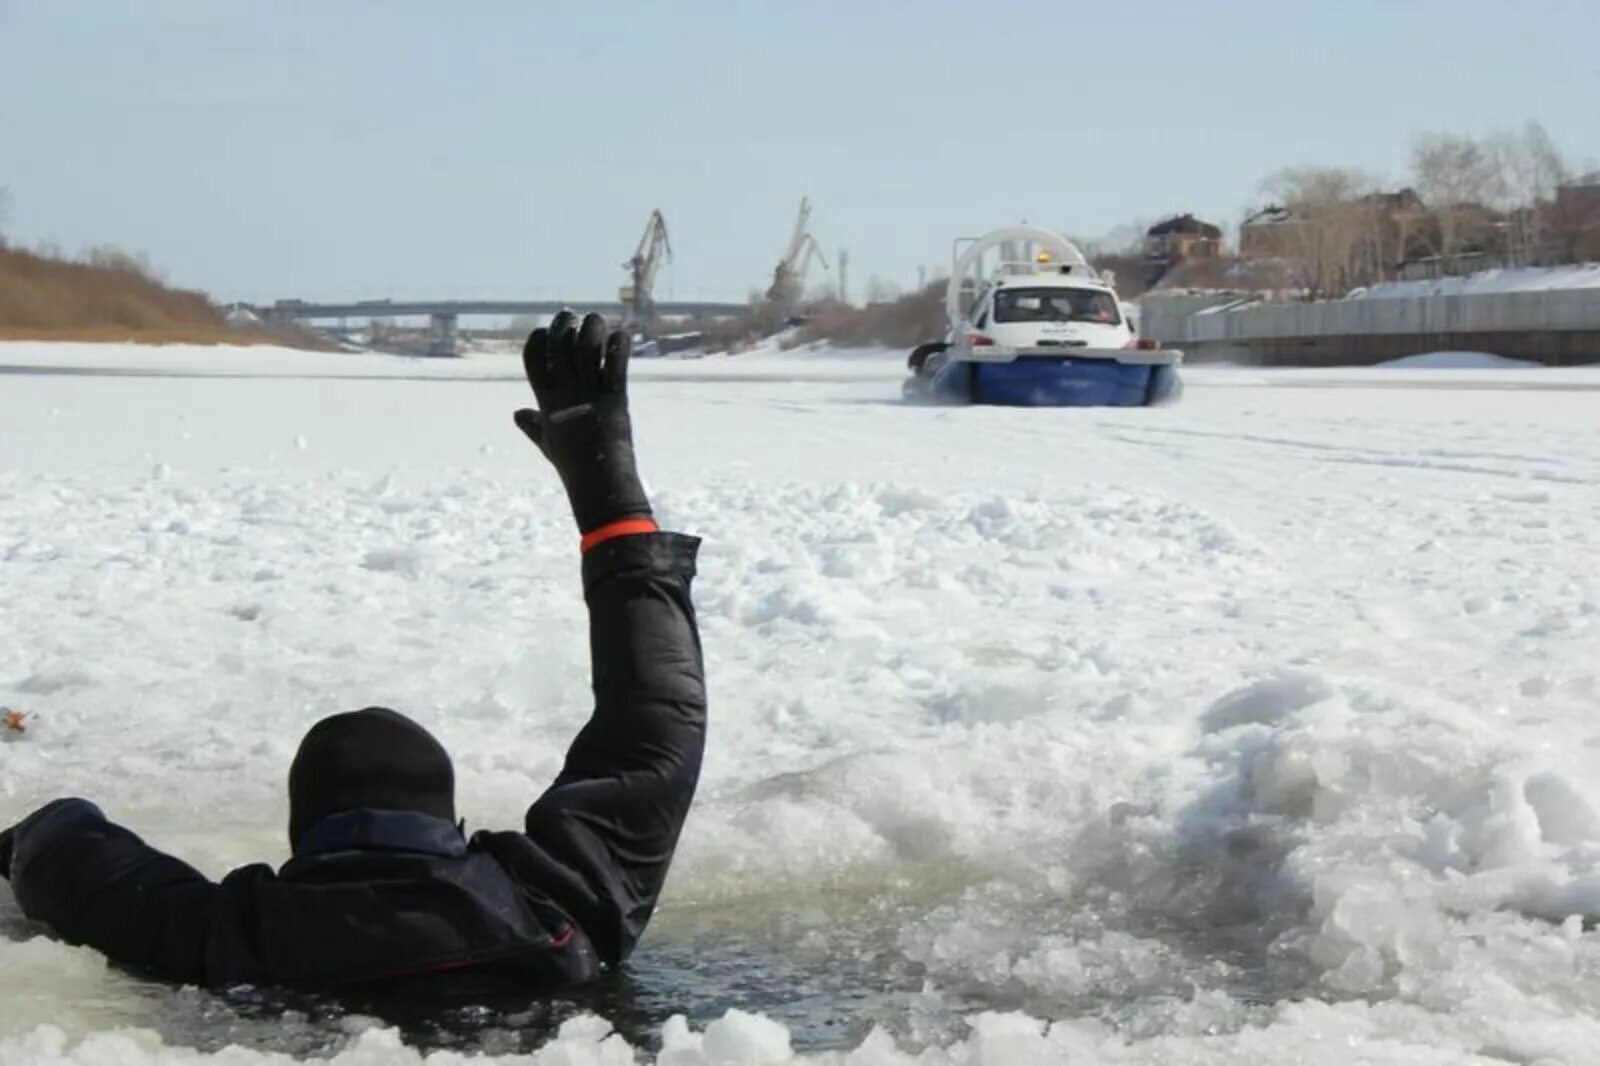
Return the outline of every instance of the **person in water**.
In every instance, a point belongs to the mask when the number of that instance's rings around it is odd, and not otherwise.
[[[462,974],[533,989],[557,989],[593,979],[625,961],[651,918],[693,796],[702,760],[707,710],[701,649],[690,592],[699,540],[658,530],[636,469],[627,394],[628,339],[591,314],[580,323],[565,311],[528,338],[523,359],[538,407],[516,411],[515,422],[553,465],[565,488],[581,537],[581,578],[588,609],[595,706],[552,785],[528,808],[521,831],[464,833],[455,811],[452,760],[428,730],[394,710],[372,707],[325,718],[307,732],[288,772],[290,860],[276,872],[264,863],[243,867],[214,883],[182,861],[154,849],[84,799],[57,799],[0,834],[0,868],[24,914],[67,941],[97,948],[117,963],[156,977],[213,987],[247,984],[326,988]]]

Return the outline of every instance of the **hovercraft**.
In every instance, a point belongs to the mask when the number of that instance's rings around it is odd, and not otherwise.
[[[1148,406],[1175,402],[1183,391],[1177,372],[1183,353],[1140,338],[1126,308],[1117,297],[1110,279],[1097,273],[1072,241],[1043,228],[1021,226],[996,230],[983,237],[958,241],[945,302],[948,327],[945,340],[917,346],[907,362],[912,374],[903,387],[907,398],[934,402],[1034,406]]]

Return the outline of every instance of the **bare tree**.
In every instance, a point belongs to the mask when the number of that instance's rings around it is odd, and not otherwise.
[[[1376,183],[1364,173],[1348,168],[1311,166],[1282,169],[1263,183],[1262,190],[1288,211],[1283,222],[1283,250],[1293,265],[1291,275],[1308,300],[1341,295],[1354,286],[1376,280],[1377,265],[1372,251],[1377,241],[1378,210],[1372,194]]]
[[[84,250],[81,257],[83,262],[101,269],[128,274],[159,284],[164,283],[165,279],[146,254],[141,252],[129,253],[114,245],[91,246]]]
[[[1147,231],[1152,223],[1148,218],[1137,218],[1129,222],[1112,228],[1100,236],[1093,238],[1072,238],[1087,257],[1133,255],[1142,254]]]
[[[901,293],[900,287],[892,281],[874,273],[868,280],[865,287],[864,298],[867,305],[887,303],[898,298]]]
[[[1412,146],[1412,171],[1417,190],[1428,206],[1437,226],[1436,254],[1447,260],[1459,255],[1473,241],[1485,235],[1478,230],[1488,205],[1502,198],[1502,175],[1494,154],[1486,145],[1471,137],[1444,133],[1426,133],[1414,138]]]
[[[1499,174],[1499,192],[1508,218],[1507,253],[1512,262],[1523,264],[1537,261],[1551,254],[1550,245],[1556,223],[1555,202],[1557,188],[1567,177],[1567,167],[1560,151],[1545,129],[1537,121],[1530,121],[1519,132],[1501,132],[1488,139],[1488,151]]]

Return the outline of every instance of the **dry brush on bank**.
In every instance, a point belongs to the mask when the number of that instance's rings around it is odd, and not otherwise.
[[[256,325],[240,327],[229,324],[223,312],[202,293],[168,287],[139,259],[114,249],[94,249],[77,259],[23,249],[0,247],[0,339],[18,339],[161,343],[283,344],[301,347],[328,347],[312,335],[300,330],[272,330]]]

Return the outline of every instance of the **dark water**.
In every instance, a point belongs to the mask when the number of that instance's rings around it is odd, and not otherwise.
[[[1048,1018],[1094,1017],[1129,1035],[1154,1035],[1165,1029],[1168,1009],[1191,998],[1197,986],[1226,989],[1244,1004],[1257,1004],[1264,1019],[1293,984],[1310,991],[1267,958],[1249,928],[1202,931],[1172,928],[1167,943],[1184,948],[1172,969],[1132,988],[1118,982],[1076,997],[1052,995],[1014,983],[942,974],[936,997],[925,996],[926,968],[892,950],[876,950],[862,943],[833,945],[830,950],[778,950],[765,942],[725,939],[686,943],[659,940],[640,950],[625,970],[580,991],[551,998],[501,994],[446,1002],[415,996],[356,998],[253,989],[208,993],[149,985],[150,1015],[138,1023],[157,1030],[168,1044],[213,1052],[231,1044],[306,1057],[331,1056],[372,1023],[398,1028],[405,1042],[420,1049],[496,1055],[533,1052],[555,1037],[562,1022],[581,1014],[598,1014],[633,1045],[655,1051],[666,1019],[681,1013],[698,1030],[735,1008],[766,1016],[787,1026],[797,1051],[854,1048],[875,1025],[885,1028],[904,1046],[912,1048],[961,1040],[966,1034],[965,1017],[979,1010],[1020,1011]],[[1054,915],[1017,914],[1018,921],[1051,922]],[[1084,915],[1085,933],[1097,919]]]
[[[1082,832],[1070,848],[1081,871],[1094,874],[1058,892],[1016,869],[1010,877],[948,861],[876,871],[873,877],[808,893],[782,891],[664,908],[625,969],[587,988],[557,997],[497,994],[442,999],[426,990],[360,998],[245,988],[216,993],[139,981],[132,1003],[116,1002],[110,1023],[155,1029],[169,1045],[212,1051],[231,1045],[308,1057],[330,1056],[374,1023],[395,1027],[412,1047],[489,1054],[527,1053],[552,1040],[564,1020],[597,1013],[634,1046],[655,1049],[665,1020],[680,1013],[698,1030],[735,1007],[787,1025],[798,1051],[854,1047],[876,1025],[910,1049],[964,1038],[965,1017],[978,1010],[1019,1010],[1044,1018],[1094,1017],[1133,1037],[1162,1032],[1176,1007],[1202,989],[1225,991],[1244,1008],[1229,1026],[1245,1025],[1283,999],[1325,996],[1315,969],[1293,945],[1308,901],[1278,881],[1278,870],[1292,838],[1262,830],[1216,833],[1190,828],[1173,841],[1141,841],[1129,827],[1109,823]],[[1093,945],[1124,934],[1154,949],[1159,964],[1131,969],[1114,953],[1075,994],[996,975],[988,960],[996,955],[1018,957],[1044,942]],[[965,928],[959,955],[925,964],[927,937]],[[14,939],[36,934],[0,889],[0,935]]]
[[[794,1047],[812,1050],[855,1046],[876,1023],[904,1033],[907,1006],[922,983],[916,967],[894,957],[773,953],[760,944],[726,940],[692,945],[667,942],[641,948],[624,970],[581,990],[552,998],[503,993],[456,997],[445,1003],[416,992],[360,997],[242,988],[213,993],[148,986],[150,1018],[141,1023],[157,1030],[167,1043],[211,1052],[232,1045],[302,1056],[328,1056],[347,1044],[356,1032],[374,1022],[398,1028],[406,1043],[424,1050],[445,1048],[484,1054],[527,1053],[553,1039],[563,1021],[584,1013],[598,1014],[633,1045],[653,1050],[659,1046],[661,1025],[671,1016],[683,1013],[697,1030],[734,1008],[763,1014],[788,1026]]]
[[[862,924],[853,902],[816,901],[801,909],[708,908],[658,920],[625,968],[592,985],[558,996],[500,992],[480,994],[454,992],[442,999],[424,985],[374,994],[332,994],[246,986],[214,992],[133,977],[112,991],[106,1024],[153,1029],[168,1045],[212,1052],[232,1045],[302,1057],[331,1056],[374,1023],[399,1029],[406,1043],[423,1050],[447,1048],[469,1053],[504,1054],[533,1051],[553,1038],[564,1021],[581,1014],[598,1014],[634,1046],[658,1048],[662,1024],[682,1013],[697,1030],[734,1008],[763,1014],[787,1026],[797,1049],[851,1048],[879,1023],[905,1035],[908,1003],[922,987],[923,969],[892,949],[892,927]],[[0,882],[0,938],[16,941],[49,934],[47,928],[26,920]]]
[[[1297,964],[1271,955],[1273,921],[1173,922],[1171,914],[1113,915],[1116,904],[1063,911],[1059,901],[1038,900],[995,918],[1014,928],[1092,939],[1112,927],[1158,939],[1172,950],[1170,969],[1131,983],[1113,978],[1089,992],[1068,996],[948,968],[934,975],[895,946],[903,923],[927,919],[926,913],[880,912],[877,923],[818,929],[807,913],[797,926],[779,913],[765,930],[731,930],[708,917],[647,939],[624,970],[581,990],[554,997],[504,993],[441,999],[420,990],[364,997],[250,988],[211,992],[140,981],[138,1002],[118,1022],[156,1030],[167,1044],[210,1052],[232,1045],[311,1058],[331,1056],[373,1024],[395,1027],[410,1046],[491,1055],[533,1052],[555,1037],[562,1022],[581,1014],[598,1014],[633,1045],[654,1051],[667,1018],[682,1013],[697,1030],[735,1008],[764,1015],[789,1027],[793,1047],[802,1051],[851,1048],[879,1025],[909,1048],[948,1043],[966,1036],[965,1016],[980,1010],[1021,1010],[1042,1018],[1095,1017],[1132,1036],[1162,1032],[1169,1008],[1190,998],[1197,987],[1220,988],[1265,1012],[1281,997],[1311,991]]]

